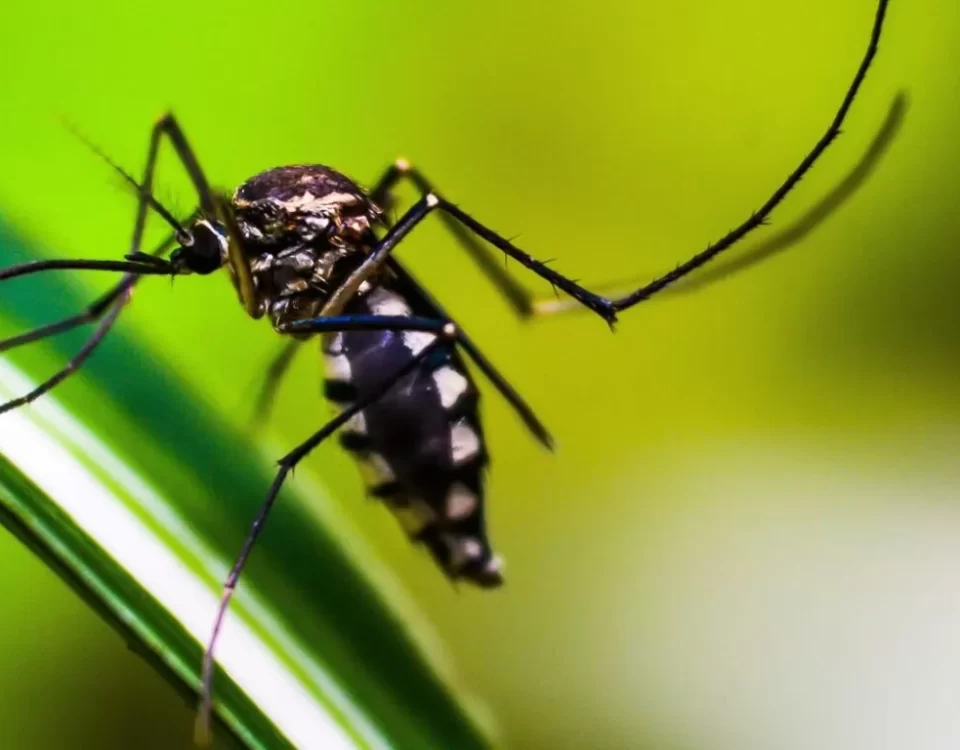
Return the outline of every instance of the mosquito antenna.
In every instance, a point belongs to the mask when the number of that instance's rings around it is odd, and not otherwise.
[[[192,235],[173,215],[167,208],[148,191],[132,176],[106,154],[103,150],[90,140],[68,121],[62,120],[64,127],[91,151],[106,163],[146,201],[175,231],[177,235],[177,241],[184,245],[191,245],[193,241]]]

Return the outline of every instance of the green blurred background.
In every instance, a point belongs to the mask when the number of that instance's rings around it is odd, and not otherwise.
[[[879,56],[837,144],[743,253],[798,218],[854,166],[879,128],[897,90],[907,89],[911,105],[901,132],[865,187],[799,245],[754,269],[690,295],[673,294],[624,314],[616,336],[587,314],[532,324],[519,324],[437,225],[422,229],[402,255],[537,409],[559,440],[557,456],[542,453],[492,393],[485,402],[493,462],[489,494],[493,541],[508,563],[508,586],[497,592],[455,591],[402,537],[389,515],[363,499],[354,467],[332,446],[308,461],[432,620],[463,680],[487,706],[506,746],[522,748],[948,748],[960,745],[960,475],[954,453],[960,448],[959,212],[954,181],[960,170],[960,6],[951,0],[893,1]],[[7,5],[1,30],[0,213],[51,255],[117,258],[129,240],[134,201],[57,119],[63,115],[128,169],[140,170],[153,117],[174,108],[213,182],[228,187],[269,166],[319,160],[368,183],[399,154],[417,163],[452,200],[569,274],[595,282],[657,274],[689,256],[756,209],[823,132],[861,59],[874,11],[874,0],[655,4],[627,2],[348,3],[167,3]],[[0,747],[182,747],[192,717],[176,696],[48,571],[5,534],[0,540]],[[247,320],[223,278],[145,283],[121,323],[239,429],[245,429],[258,372],[280,344],[267,325]],[[317,428],[328,413],[318,394],[319,358],[300,354],[263,440],[283,451]],[[158,178],[157,196],[183,212],[193,207],[186,181],[167,157]],[[77,280],[99,290],[104,279]]]

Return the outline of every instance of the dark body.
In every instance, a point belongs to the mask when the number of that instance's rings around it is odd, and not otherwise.
[[[486,587],[501,584],[500,561],[492,553],[485,529],[483,476],[488,460],[478,411],[479,393],[453,343],[439,348],[340,429],[341,443],[359,463],[369,493],[387,504],[412,540],[423,543],[450,579],[464,579]],[[256,176],[238,188],[233,200],[260,305],[257,313],[270,315],[275,327],[318,316],[331,293],[361,264],[376,241],[375,226],[386,226],[382,211],[350,179],[322,165],[280,167]],[[383,383],[435,339],[435,333],[380,330],[324,334],[325,396],[341,410],[376,393]],[[420,316],[443,320],[447,317],[397,266],[388,266],[362,285],[341,311],[342,315]]]
[[[442,347],[340,430],[341,443],[358,461],[370,494],[382,500],[395,514],[412,540],[424,543],[440,566],[453,578],[463,577],[485,586],[500,584],[499,562],[492,554],[485,530],[483,474],[488,461],[478,412],[479,395],[459,354],[451,347]],[[327,365],[326,396],[337,406],[356,401],[375,391],[386,375],[400,369],[421,348],[433,339],[433,334],[383,331],[356,331],[324,336],[324,354]],[[440,316],[438,311],[397,278],[353,299],[344,312],[373,315],[387,303],[397,315],[402,304],[414,314]],[[343,380],[345,363],[350,367],[349,380]]]

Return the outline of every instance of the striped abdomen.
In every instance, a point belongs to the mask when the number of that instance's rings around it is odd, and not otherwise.
[[[500,561],[493,556],[487,539],[484,517],[483,474],[488,460],[478,415],[478,392],[458,354],[452,346],[440,348],[391,388],[389,392],[341,427],[340,441],[359,463],[369,493],[383,501],[398,519],[412,540],[423,543],[451,579],[465,579],[487,587],[501,584]],[[327,373],[325,395],[339,409],[371,393],[434,339],[433,334],[417,332],[359,331],[326,335],[324,339],[324,356]],[[354,299],[343,314],[437,316],[437,310],[424,309],[425,301],[412,299],[399,288],[381,285]]]

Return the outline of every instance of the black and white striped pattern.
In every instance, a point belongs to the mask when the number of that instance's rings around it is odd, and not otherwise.
[[[359,413],[340,429],[341,443],[356,459],[370,494],[384,502],[395,515],[410,538],[425,545],[450,578],[468,580],[485,587],[501,584],[501,562],[493,554],[486,535],[483,496],[483,475],[488,461],[478,414],[478,392],[458,353],[451,347],[439,349],[377,401]],[[366,396],[435,339],[434,334],[421,332],[355,331],[324,336],[325,394],[338,410]],[[404,316],[417,315],[436,317],[437,311],[395,281],[366,289],[351,302],[344,314]]]

